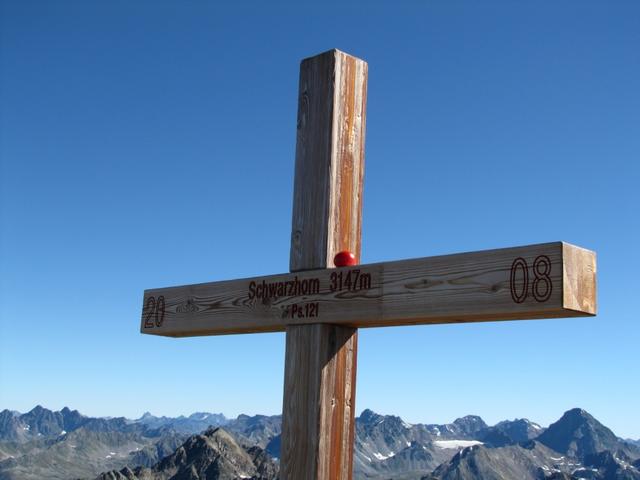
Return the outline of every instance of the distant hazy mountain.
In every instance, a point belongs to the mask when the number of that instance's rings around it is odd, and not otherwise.
[[[496,447],[504,446],[526,441],[538,437],[544,430],[541,426],[526,419],[517,419],[512,421],[504,421],[500,422],[493,427],[489,427],[479,433],[479,436],[485,444]]]
[[[241,414],[236,419],[228,421],[225,426],[225,430],[235,435],[243,444],[260,446],[262,449],[266,448],[272,440],[280,435],[282,419],[280,415],[272,416],[257,415],[251,416]],[[279,447],[276,455],[279,457]]]
[[[181,416],[175,418],[163,416],[158,418],[147,411],[143,416],[133,422],[145,425],[150,428],[171,428],[177,432],[189,434],[202,431],[212,426],[214,427],[226,425],[229,420],[222,414],[218,414],[203,412],[197,412],[187,417]]]
[[[191,434],[200,432],[212,426],[221,426],[229,422],[223,415],[201,412],[195,413],[187,417],[156,417],[147,412],[141,418],[134,420],[129,420],[123,417],[109,418],[99,418],[83,416],[76,410],[71,410],[66,407],[59,411],[52,411],[38,405],[30,411],[24,414],[7,410],[0,411],[0,441],[27,442],[41,437],[52,438],[72,432],[79,428],[84,428],[91,431],[107,432],[111,431],[170,430],[178,433]]]

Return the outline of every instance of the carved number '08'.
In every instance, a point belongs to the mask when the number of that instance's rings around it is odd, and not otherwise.
[[[533,267],[533,271],[534,279],[531,285],[531,292],[535,300],[539,302],[545,302],[550,298],[552,291],[552,282],[550,277],[551,267],[551,260],[545,255],[541,255],[534,260]],[[523,303],[526,299],[529,293],[529,267],[525,259],[519,257],[514,260],[511,268],[510,277],[510,284],[511,296],[515,303]]]
[[[152,296],[147,298],[144,308],[144,328],[151,328],[155,326],[158,327],[162,326],[165,315],[165,300],[164,296],[154,297]]]

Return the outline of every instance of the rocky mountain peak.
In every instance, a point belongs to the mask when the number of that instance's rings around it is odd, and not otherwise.
[[[487,425],[486,424],[480,416],[474,415],[469,415],[462,417],[458,418],[453,422],[454,424],[477,425],[481,427],[486,427]]]
[[[508,420],[500,422],[484,431],[480,438],[483,442],[496,447],[523,442],[538,437],[544,430],[541,426],[526,419],[517,419],[513,420]]]
[[[595,420],[593,416],[592,416],[585,410],[581,408],[575,408],[567,410],[561,418],[569,419],[568,418],[588,420],[589,419]]]
[[[71,431],[75,430],[87,422],[88,418],[83,415],[77,410],[72,410],[65,406],[60,412],[63,420],[63,427],[65,431]]]
[[[49,410],[38,404],[33,409],[28,412],[27,413],[27,414],[36,415],[41,415],[47,413],[54,413],[50,410]]]
[[[550,425],[537,439],[544,444],[558,452],[573,456],[582,460],[588,455],[608,450],[615,451],[620,447],[621,443],[612,431],[599,422],[585,410],[578,408],[574,408],[564,413],[558,421]]]
[[[457,418],[452,422],[456,425],[463,426],[471,426],[477,429],[487,428],[487,425],[482,418],[477,415],[467,415],[463,417]]]
[[[209,438],[220,438],[226,441],[230,441],[235,442],[233,438],[227,431],[220,427],[210,427],[201,435]]]
[[[231,435],[222,428],[216,427],[207,430],[201,434],[191,436],[172,454],[164,458],[152,468],[140,468],[108,472],[99,476],[98,480],[126,479],[131,480],[143,479],[147,480],[184,479],[199,479],[232,480],[241,479],[264,480],[274,480],[277,475],[277,466],[269,456],[259,447],[254,447],[247,449],[241,447]]]
[[[359,418],[362,423],[369,424],[376,423],[384,419],[383,415],[378,414],[373,411],[369,409],[365,409],[361,414]]]
[[[474,437],[477,433],[488,428],[488,426],[481,417],[474,415],[469,415],[456,419],[453,423],[460,431],[463,434],[470,437]]]

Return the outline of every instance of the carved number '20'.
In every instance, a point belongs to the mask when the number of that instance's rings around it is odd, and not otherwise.
[[[151,328],[155,326],[158,327],[162,326],[165,315],[165,300],[164,296],[154,297],[152,296],[147,298],[143,311],[144,319],[144,328]]]
[[[545,255],[541,255],[534,260],[533,267],[533,282],[530,282],[529,271],[529,267],[526,261],[521,257],[516,258],[512,264],[510,276],[510,284],[511,296],[515,303],[523,303],[526,299],[529,293],[529,287],[531,283],[531,293],[536,301],[541,302],[545,302],[550,298],[552,291],[552,282],[550,277],[551,267],[551,260]]]

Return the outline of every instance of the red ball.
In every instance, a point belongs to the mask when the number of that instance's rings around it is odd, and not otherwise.
[[[336,267],[353,266],[359,264],[355,256],[352,252],[346,251],[340,251],[334,258],[334,263]]]

